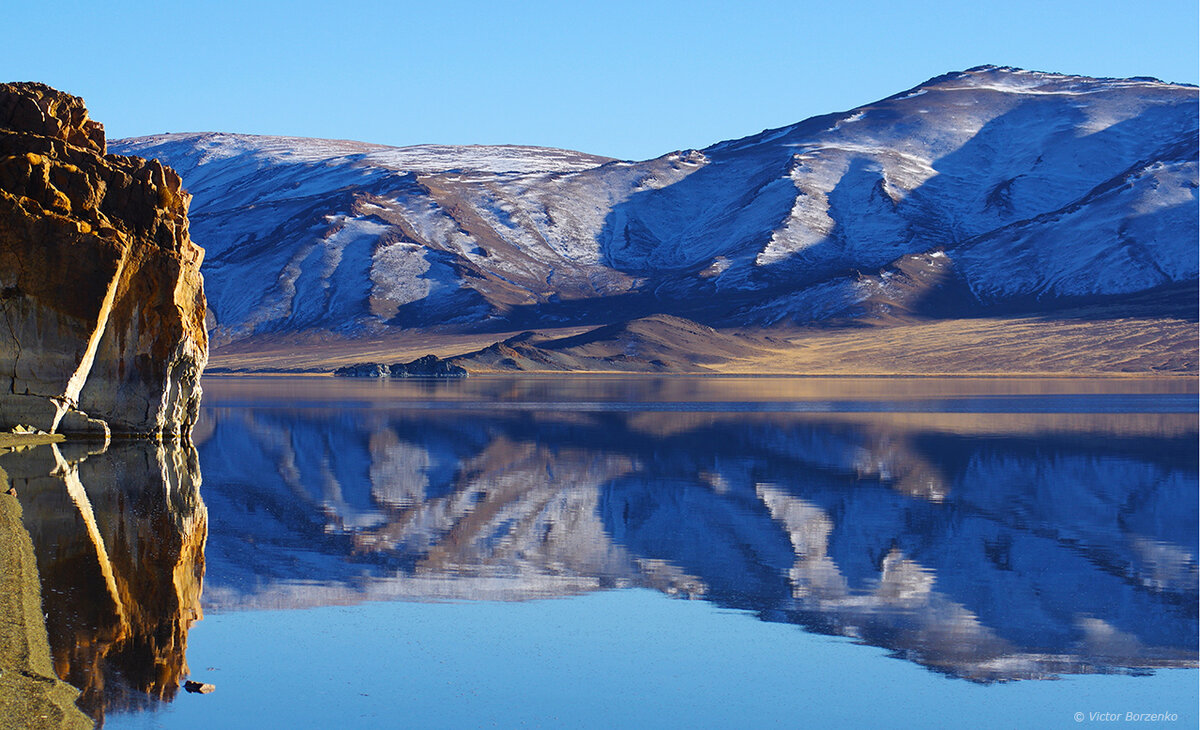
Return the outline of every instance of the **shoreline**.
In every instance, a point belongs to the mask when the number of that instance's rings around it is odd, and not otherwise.
[[[0,449],[8,449],[35,446],[65,441],[67,437],[63,434],[57,433],[0,433]]]
[[[819,373],[667,371],[661,372],[606,370],[585,370],[571,371],[549,370],[488,370],[468,372],[470,378],[512,377],[558,377],[583,378],[595,376],[641,378],[744,378],[767,379],[930,379],[938,378],[957,379],[973,378],[1002,380],[1007,379],[1181,379],[1188,378],[1200,381],[1200,373],[1195,371],[1161,372],[1057,372],[1049,371],[1009,372],[947,372],[907,373],[903,372]],[[414,377],[390,378],[354,377],[334,376],[331,371],[241,370],[218,368],[215,372],[205,371],[203,378],[287,377],[308,378],[337,378],[349,381],[385,380],[427,382],[455,381],[462,378]]]

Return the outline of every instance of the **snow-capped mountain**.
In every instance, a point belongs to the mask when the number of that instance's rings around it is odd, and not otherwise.
[[[612,322],[664,312],[725,326],[798,323],[920,306],[937,287],[954,292],[952,310],[997,305],[1043,306],[1074,298],[1142,292],[1198,278],[1198,89],[1149,79],[1097,79],[991,67],[944,75],[882,101],[736,140],[636,163],[535,147],[388,147],[350,142],[224,134],[167,134],[112,142],[114,152],[157,158],[178,170],[194,198],[191,214],[193,238],[206,248],[205,277],[218,345],[257,333],[318,329],[368,335],[393,327],[454,326],[498,330],[557,324]]]

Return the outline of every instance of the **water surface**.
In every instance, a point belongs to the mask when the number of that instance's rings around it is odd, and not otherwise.
[[[193,457],[163,449],[133,459],[163,495],[161,507],[129,496],[96,513],[103,544],[118,556],[132,544],[191,545],[203,513],[208,539],[202,555],[175,546],[147,563],[142,589],[168,608],[151,626],[176,632],[159,682],[131,682],[100,655],[90,672],[118,680],[88,694],[110,726],[208,726],[270,716],[284,725],[607,726],[919,725],[1073,726],[1076,711],[1171,712],[1194,727],[1197,698],[1197,395],[1191,379],[495,378],[444,383],[296,378],[208,378]],[[111,452],[79,461],[89,493],[117,468]],[[186,695],[167,688],[187,674],[218,686],[212,695]],[[43,575],[55,572],[62,539],[38,539]],[[179,498],[203,473],[203,505]],[[138,642],[122,637],[119,620],[106,641],[118,648]],[[146,617],[150,601],[142,598],[128,614]],[[123,566],[111,582],[120,605]]]

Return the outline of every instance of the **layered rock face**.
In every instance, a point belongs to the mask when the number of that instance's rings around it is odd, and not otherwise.
[[[190,197],[177,174],[157,161],[107,154],[103,126],[89,119],[83,100],[37,83],[0,84],[0,429],[27,427],[43,431],[173,435],[189,433],[198,411],[200,392],[198,380],[208,357],[203,284],[199,269],[204,252],[189,239],[187,214]]]

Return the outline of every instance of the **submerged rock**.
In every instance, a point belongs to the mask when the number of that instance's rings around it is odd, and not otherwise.
[[[207,694],[215,691],[215,685],[189,680],[184,683],[185,690],[190,693],[198,693]]]
[[[459,378],[469,376],[466,369],[449,361],[430,354],[406,363],[396,363],[389,366],[381,363],[361,363],[342,367],[333,371],[334,376],[355,377],[433,378]]]
[[[207,359],[206,306],[200,269],[204,251],[189,239],[187,211],[191,196],[182,188],[180,176],[157,161],[108,154],[102,125],[89,119],[83,100],[37,83],[0,84],[0,316],[0,431],[22,426],[38,431],[169,435],[189,433],[198,413],[200,376]]]

